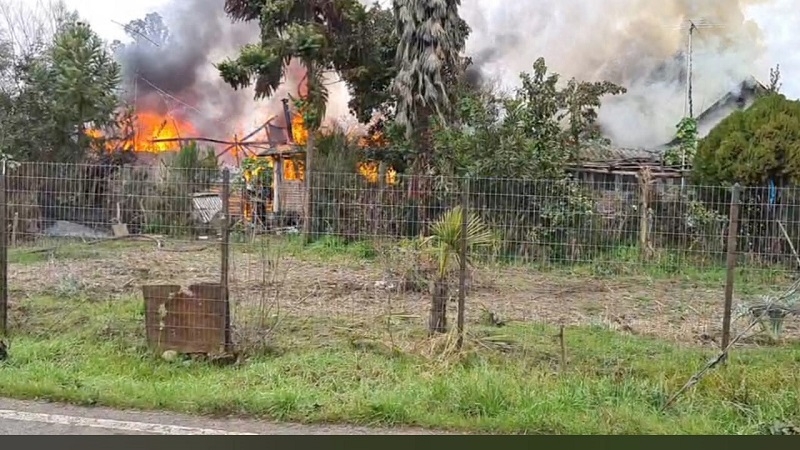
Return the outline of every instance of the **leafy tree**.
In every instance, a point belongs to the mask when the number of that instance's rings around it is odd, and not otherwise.
[[[363,6],[356,0],[341,0],[334,2],[323,0],[225,0],[225,10],[228,15],[237,20],[249,21],[258,20],[262,31],[261,42],[245,46],[237,58],[224,61],[217,66],[222,78],[235,89],[247,88],[255,81],[255,93],[257,98],[267,97],[273,94],[280,84],[290,61],[299,59],[306,71],[306,92],[296,103],[303,115],[304,124],[311,132],[307,141],[305,170],[306,188],[306,216],[304,222],[304,236],[309,240],[311,227],[310,213],[313,202],[311,184],[313,169],[314,134],[319,129],[325,113],[328,91],[323,81],[323,74],[328,70],[334,70],[335,43],[351,32],[354,17],[363,12]]]
[[[735,112],[719,123],[699,144],[693,167],[693,177],[696,182],[708,185],[717,185],[737,182],[751,186],[764,186],[768,181],[800,183],[800,101],[789,100],[781,94],[771,93],[759,99],[749,109]]]
[[[447,331],[447,322],[446,317],[449,289],[447,278],[454,267],[459,267],[462,263],[460,250],[462,241],[463,225],[465,211],[459,206],[447,211],[436,221],[432,224],[429,236],[423,240],[424,247],[431,250],[435,260],[436,268],[429,322],[429,333],[443,333]],[[493,236],[490,230],[482,220],[474,213],[467,213],[465,238],[468,251],[464,264],[472,264],[470,256],[473,250],[490,246],[493,242]]]
[[[478,90],[462,90],[453,112],[454,120],[448,125],[440,125],[436,130],[434,141],[436,168],[445,175],[490,178],[553,179],[563,177],[566,164],[579,157],[578,152],[583,144],[599,139],[596,124],[598,110],[604,96],[625,93],[625,88],[606,82],[582,82],[575,79],[569,80],[563,88],[559,87],[560,75],[549,72],[544,58],[540,58],[534,63],[531,73],[520,74],[521,86],[511,96]]]
[[[792,194],[781,189],[782,186],[797,184],[800,180],[800,101],[790,100],[773,90],[756,100],[750,108],[735,112],[723,120],[699,143],[693,166],[692,177],[694,182],[708,187],[697,190],[707,209],[727,217],[730,191],[721,187],[738,182],[750,188],[743,190],[739,233],[742,246],[758,253],[774,255],[791,254],[792,249],[786,246],[785,240],[779,238],[781,231],[774,217],[782,210],[773,208]],[[788,224],[790,234],[797,232]]]
[[[32,71],[31,82],[41,93],[48,92],[50,117],[59,160],[76,160],[82,158],[91,145],[91,139],[86,132],[89,125],[96,127],[103,126],[112,121],[118,104],[117,90],[120,83],[120,69],[97,34],[86,23],[75,22],[66,26],[56,34],[53,45],[48,54],[48,58],[35,64]]]
[[[151,51],[158,49],[162,49],[166,52],[166,46],[169,42],[171,35],[169,29],[163,20],[162,16],[156,12],[147,13],[144,18],[131,20],[124,27],[125,33],[134,41],[130,44],[126,44],[117,39],[110,43],[110,48],[114,54],[118,55],[127,50],[132,49],[144,49]]]
[[[678,141],[678,145],[667,150],[664,156],[664,161],[666,165],[673,166],[682,166],[691,167],[693,162],[697,147],[698,126],[696,118],[691,117],[683,117],[676,126],[677,131],[676,136]]]
[[[334,65],[340,72],[341,78],[346,82],[350,95],[349,107],[352,113],[363,123],[369,122],[375,113],[379,113],[386,117],[391,115],[392,106],[396,103],[390,87],[397,73],[396,54],[399,40],[395,30],[395,20],[393,11],[376,3],[359,11],[353,18],[351,33],[344,35],[338,35],[334,47]]]
[[[776,65],[775,68],[770,69],[770,73],[769,78],[770,78],[770,82],[767,88],[767,93],[779,93],[782,87],[780,65]]]
[[[102,41],[87,25],[77,21],[77,16],[56,9],[54,23],[55,34],[48,43],[38,39],[27,48],[16,47],[16,55],[2,55],[6,78],[2,108],[3,124],[3,151],[12,154],[20,160],[29,159],[59,161],[72,161],[82,158],[92,146],[92,139],[85,134],[87,125],[101,126],[111,121],[117,104],[116,91],[119,81],[119,69],[106,50]]]
[[[169,29],[164,22],[162,16],[156,12],[152,12],[145,15],[144,19],[135,19],[130,21],[125,27],[125,31],[134,41],[136,45],[161,47],[168,42],[170,35]]]
[[[624,92],[624,88],[608,83],[589,83],[572,79],[562,85],[558,74],[548,72],[545,60],[541,58],[534,63],[531,72],[521,74],[520,87],[510,95],[478,90],[463,90],[453,109],[453,119],[446,125],[438,125],[433,134],[434,164],[438,174],[469,178],[471,191],[498,193],[489,197],[477,195],[471,199],[471,207],[483,211],[483,217],[503,238],[500,242],[513,243],[536,241],[548,256],[562,259],[576,256],[568,247],[557,243],[576,242],[595,237],[586,235],[593,229],[588,222],[594,220],[592,199],[565,171],[567,165],[578,158],[580,148],[598,139],[596,123],[597,113],[603,97]],[[519,244],[506,244],[505,252],[519,252]]]
[[[12,44],[16,57],[21,59],[28,57],[39,56],[43,54],[52,42],[53,36],[67,24],[72,23],[78,20],[78,12],[69,10],[62,0],[36,1],[0,0],[0,21],[4,23],[5,38]]]
[[[43,9],[41,4],[34,7],[23,3],[0,1],[0,17],[6,21],[0,36],[0,152],[10,154],[19,159],[40,159],[40,155],[48,154],[52,146],[53,136],[50,117],[51,102],[49,96],[50,86],[43,86],[33,82],[34,69],[41,63],[48,60],[54,34],[68,24],[77,20],[77,14],[67,10],[62,2],[49,2]]]

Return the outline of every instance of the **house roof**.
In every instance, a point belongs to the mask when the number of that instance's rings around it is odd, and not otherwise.
[[[661,152],[652,149],[640,148],[617,147],[611,144],[603,142],[596,141],[588,143],[581,148],[579,158],[585,162],[608,162],[617,160],[620,161],[631,161],[635,160],[648,161],[660,160]]]
[[[697,122],[701,122],[705,120],[717,110],[731,104],[736,103],[741,104],[746,97],[752,97],[767,91],[767,87],[752,76],[750,76],[738,85],[738,90],[733,90],[727,93],[696,117]]]
[[[767,87],[752,75],[741,82],[736,89],[730,91],[721,97],[710,106],[701,112],[696,118],[699,127],[712,127],[717,124],[712,122],[721,120],[719,115],[724,113],[727,108],[730,115],[733,111],[749,107],[749,100],[767,91]],[[676,136],[674,139],[660,147],[662,149],[668,148],[679,144],[679,140]]]
[[[661,165],[663,156],[666,150],[680,143],[676,138],[665,144],[650,148],[633,148],[619,147],[602,142],[592,142],[585,145],[580,152],[581,166],[588,168],[597,168],[604,167],[610,170],[618,170],[624,167],[631,168],[636,166],[649,165],[647,166]],[[696,117],[699,127],[713,125],[713,120],[720,120],[720,115],[725,115],[726,109],[731,111],[749,106],[749,100],[768,89],[754,77],[750,76],[739,84],[738,89],[732,90],[720,98]]]

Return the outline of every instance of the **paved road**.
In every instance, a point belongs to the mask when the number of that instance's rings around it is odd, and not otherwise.
[[[0,435],[156,435],[160,434],[173,435],[234,435],[241,434],[308,435],[343,434],[351,435],[370,434],[440,434],[432,431],[413,429],[378,429],[344,426],[317,426],[234,419],[209,419],[169,413],[129,411],[121,411],[104,408],[88,408],[46,403],[0,399]]]

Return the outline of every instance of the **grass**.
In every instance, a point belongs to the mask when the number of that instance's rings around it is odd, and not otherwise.
[[[657,280],[671,279],[688,281],[702,285],[715,286],[725,282],[727,269],[723,257],[715,258],[708,254],[665,250],[657,251],[646,260],[642,260],[641,251],[636,247],[620,246],[609,250],[587,260],[582,260],[571,262],[525,263],[518,260],[499,260],[495,256],[487,259],[497,261],[495,265],[512,267],[529,266],[538,270],[571,276],[587,276],[596,278],[645,276]],[[299,236],[272,237],[272,244],[281,248],[286,254],[306,259],[331,260],[375,260],[381,253],[378,245],[368,241],[347,242],[342,238],[327,235],[306,246]],[[784,267],[773,264],[750,264],[740,261],[736,269],[737,288],[744,293],[759,292],[764,287],[782,283],[791,284],[793,274]],[[250,246],[250,251],[257,251],[258,246]]]
[[[8,262],[12,265],[19,265],[34,264],[49,260],[68,261],[79,261],[106,257],[117,254],[121,251],[136,249],[144,245],[155,246],[155,243],[132,240],[123,240],[102,242],[102,245],[91,245],[76,239],[62,238],[45,239],[36,246],[24,246],[8,249]]]
[[[124,296],[103,301],[52,296],[24,299],[12,309],[13,338],[8,361],[0,363],[0,395],[125,408],[158,409],[213,415],[237,415],[303,422],[336,422],[380,426],[404,425],[481,432],[584,434],[723,434],[758,433],[776,421],[796,424],[800,419],[800,346],[736,350],[726,368],[710,374],[666,412],[659,412],[666,399],[712,356],[712,350],[682,347],[646,338],[622,335],[597,326],[566,329],[567,367],[562,371],[559,342],[553,337],[557,331],[546,326],[514,323],[499,329],[470,324],[470,351],[461,357],[435,358],[421,335],[422,324],[397,321],[392,336],[399,350],[388,347],[387,326],[285,317],[265,351],[253,352],[240,364],[224,367],[197,360],[166,361],[144,349],[142,299]],[[491,350],[473,343],[500,339],[513,344],[505,351]]]
[[[718,286],[725,282],[726,272],[724,258],[705,254],[667,250],[658,250],[645,261],[637,247],[619,246],[601,253],[587,260],[542,263],[500,259],[493,257],[488,258],[495,265],[506,267],[535,267],[537,271],[549,272],[558,275],[600,278],[617,277],[648,277],[655,280],[681,280],[701,285]],[[272,252],[279,250],[282,255],[327,262],[358,261],[376,261],[381,255],[380,244],[368,241],[358,241],[348,242],[341,238],[326,235],[307,245],[299,235],[261,237],[258,242],[239,242],[236,237],[232,238],[232,249],[243,254],[262,252],[266,244]],[[60,260],[83,260],[109,256],[121,251],[152,245],[148,242],[122,240],[94,246],[68,239],[53,239],[50,246],[30,248],[25,247],[9,249],[9,264],[33,264],[51,259]],[[760,293],[764,288],[791,284],[795,274],[781,265],[749,263],[742,257],[736,269],[737,290],[743,294]],[[169,246],[180,245],[180,241],[170,241]]]
[[[67,283],[43,297],[32,294],[13,304],[11,358],[0,364],[0,395],[125,408],[158,409],[213,415],[237,415],[303,422],[335,422],[380,426],[417,426],[478,432],[590,434],[719,434],[758,433],[773,422],[800,423],[800,345],[736,349],[727,367],[710,374],[665,412],[659,411],[667,398],[713,355],[712,350],[617,333],[600,326],[571,327],[566,330],[568,365],[563,369],[555,329],[544,325],[512,323],[501,329],[470,323],[469,352],[456,358],[431,351],[432,342],[423,337],[423,321],[394,318],[391,339],[384,323],[286,317],[267,343],[246,346],[248,358],[240,364],[224,367],[197,360],[166,361],[145,349],[142,300],[129,294],[86,293],[79,283]],[[618,248],[590,261],[535,268],[555,276],[592,278],[645,277],[722,288],[726,271],[719,262],[706,261],[701,264],[687,256],[662,251],[643,263],[636,249]],[[345,243],[342,239],[324,238],[306,247],[297,236],[264,238],[272,245],[234,244],[235,259],[238,254],[268,252],[331,264],[352,262],[382,264],[380,247],[366,242]],[[117,257],[122,250],[133,252],[152,243],[118,241],[95,246],[78,243],[59,243],[53,252],[13,249],[8,253],[11,264],[33,268],[44,260],[76,261]],[[745,265],[737,269],[737,294],[762,293],[765,288],[788,287],[786,271]],[[497,341],[512,343],[503,352],[486,343]],[[643,296],[634,300],[647,304],[652,298]],[[185,245],[171,241],[167,247]]]

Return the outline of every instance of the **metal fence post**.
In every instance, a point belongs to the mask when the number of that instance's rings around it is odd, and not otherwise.
[[[225,304],[225,350],[229,353],[232,349],[231,322],[230,301],[229,288],[230,224],[230,170],[226,167],[223,171],[221,226],[221,242],[220,247],[221,251],[220,284],[221,284],[223,300]]]
[[[737,253],[738,229],[740,202],[740,195],[741,187],[738,183],[733,186],[729,214],[729,224],[727,240],[726,277],[724,296],[724,307],[723,326],[721,348],[723,349],[727,348],[730,341],[730,333],[732,313],[732,300],[734,285]]]

